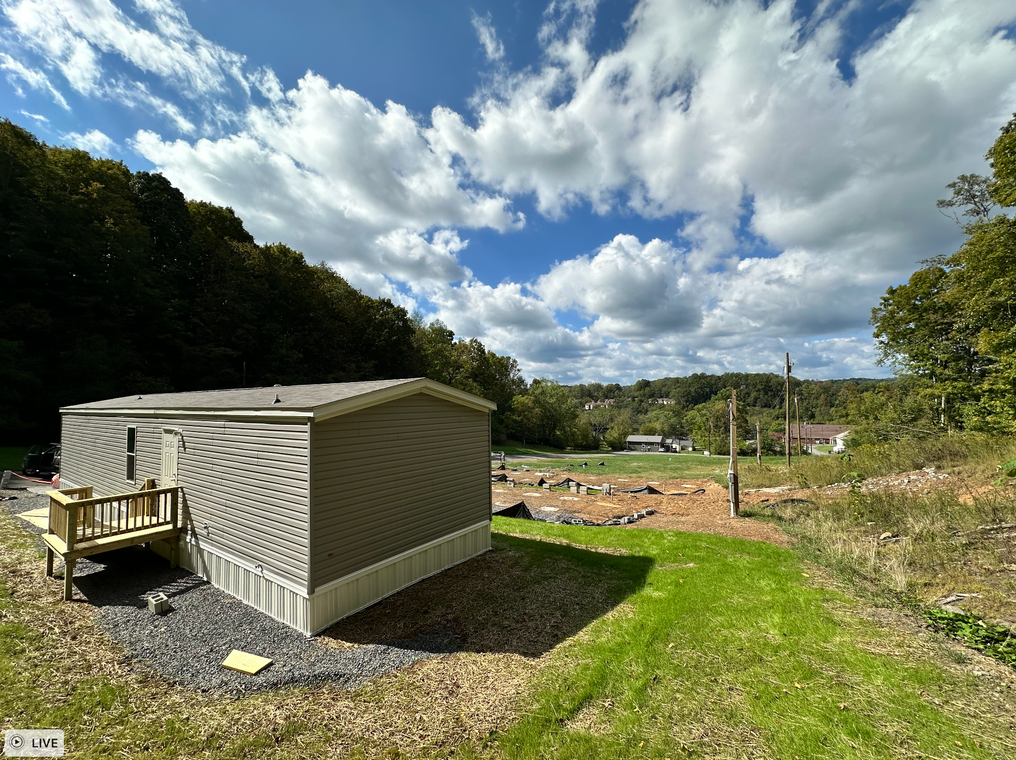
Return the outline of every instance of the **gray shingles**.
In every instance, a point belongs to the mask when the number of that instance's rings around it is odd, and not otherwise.
[[[133,395],[64,407],[63,410],[114,409],[198,409],[219,410],[242,409],[306,410],[316,407],[400,385],[414,382],[421,378],[408,379],[250,388],[172,393]],[[278,395],[279,403],[274,402]]]

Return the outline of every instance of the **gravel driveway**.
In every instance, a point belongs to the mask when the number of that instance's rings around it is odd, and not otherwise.
[[[411,641],[397,641],[356,646],[346,651],[326,647],[245,604],[185,570],[169,568],[166,560],[138,546],[79,560],[75,568],[75,587],[96,608],[96,621],[136,659],[150,665],[157,673],[178,684],[199,690],[240,694],[294,685],[308,685],[326,682],[352,690],[379,676],[385,675],[425,658],[456,651],[452,635],[430,634]],[[226,669],[220,664],[234,648],[274,660],[273,664],[257,675],[249,676]],[[14,515],[48,505],[48,497],[4,490],[0,495],[18,495],[18,500],[1,502],[6,511]],[[147,610],[147,597],[156,592],[166,593],[173,609],[163,617],[154,615]],[[19,520],[21,526],[39,535],[43,531]]]

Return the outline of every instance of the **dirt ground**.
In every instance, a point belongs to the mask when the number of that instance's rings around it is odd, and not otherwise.
[[[514,488],[505,483],[492,483],[495,510],[524,501],[534,514],[567,514],[598,522],[624,517],[651,508],[655,513],[623,527],[709,533],[750,540],[763,541],[785,547],[792,542],[777,526],[750,519],[730,517],[729,492],[710,479],[696,479],[665,481],[652,481],[638,478],[598,477],[593,473],[585,477],[570,472],[547,470],[538,472],[506,472],[518,482]],[[553,483],[571,477],[583,484],[598,487],[607,482],[618,490],[650,485],[667,495],[624,494],[615,492],[613,498],[605,497],[598,493],[585,495],[521,485],[520,481],[537,482],[541,476]],[[774,495],[765,493],[742,494],[740,503],[744,505],[772,499]],[[691,493],[700,489],[705,491],[700,494]]]

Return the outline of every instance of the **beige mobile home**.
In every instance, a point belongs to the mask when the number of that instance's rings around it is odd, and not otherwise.
[[[133,396],[61,408],[63,457],[60,493],[51,493],[48,570],[56,553],[68,560],[67,595],[76,558],[130,543],[150,543],[230,594],[307,634],[319,631],[335,621],[421,579],[490,549],[489,415],[494,403],[424,378]]]

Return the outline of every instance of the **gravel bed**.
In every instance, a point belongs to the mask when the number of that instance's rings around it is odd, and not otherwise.
[[[0,502],[0,506],[9,514],[17,516],[21,513],[48,507],[49,499],[46,495],[33,493],[26,490],[2,489],[0,493],[0,497],[17,497],[12,500]],[[39,535],[46,531],[37,527],[26,521],[20,521],[18,525]]]
[[[111,638],[125,647],[130,657],[174,683],[198,690],[222,692],[237,695],[289,686],[327,683],[351,690],[426,658],[457,651],[454,636],[449,632],[430,633],[409,641],[394,641],[356,646],[345,651],[327,647],[241,602],[184,569],[170,569],[166,560],[138,546],[79,559],[75,567],[75,587],[96,610],[96,620]],[[272,659],[274,663],[253,677],[227,669],[220,664],[235,649]],[[48,497],[24,492],[1,491],[0,495],[18,495],[17,499],[0,503],[12,515],[48,505]],[[162,616],[153,615],[147,608],[147,597],[159,591],[168,595],[172,610]],[[21,525],[37,534],[44,532],[22,520]]]

